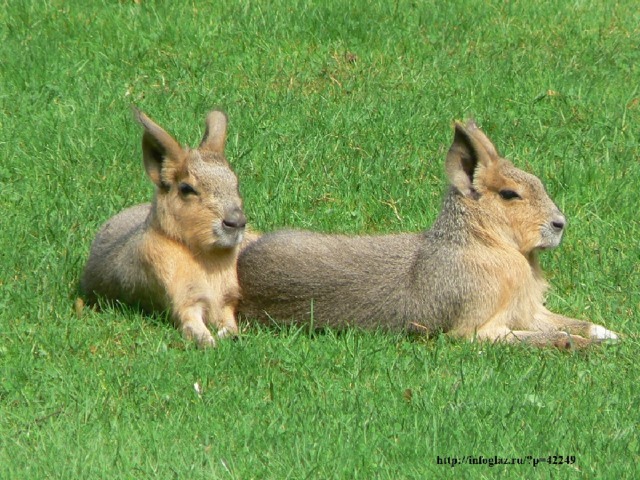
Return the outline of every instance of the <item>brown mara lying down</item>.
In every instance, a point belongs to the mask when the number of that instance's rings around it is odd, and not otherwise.
[[[553,313],[544,307],[544,294],[547,287],[537,260],[538,251],[559,246],[566,223],[565,217],[549,197],[538,178],[517,168],[499,156],[494,146],[472,120],[464,124],[456,123],[453,143],[447,155],[445,166],[450,185],[440,213],[432,228],[424,232],[378,236],[329,235],[304,231],[281,231],[265,235],[241,252],[238,262],[238,273],[242,296],[238,310],[249,318],[301,323],[313,321],[316,327],[343,327],[351,325],[367,328],[384,328],[430,334],[441,332],[470,339],[527,343],[538,346],[579,347],[608,339],[615,340],[619,336],[602,326]]]
[[[220,111],[210,112],[206,120],[206,133],[197,149],[184,147],[142,112],[134,111],[143,128],[142,149],[146,173],[156,187],[152,202],[128,208],[107,221],[96,235],[81,280],[81,287],[88,302],[94,304],[101,298],[140,306],[147,311],[170,310],[175,325],[188,337],[205,346],[215,345],[215,339],[236,333],[235,309],[239,293],[236,271],[236,259],[241,244],[250,240],[254,234],[247,231],[237,179],[224,155],[228,118]]]

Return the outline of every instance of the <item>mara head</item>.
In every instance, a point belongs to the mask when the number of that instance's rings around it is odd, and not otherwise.
[[[155,215],[154,220],[163,233],[185,244],[192,250],[203,253],[234,248],[242,241],[246,223],[238,187],[238,180],[224,156],[224,150],[227,128],[227,119],[224,113],[217,111],[210,112],[207,117],[204,138],[197,149],[184,148],[159,126],[142,112],[134,110],[135,116],[144,128],[142,143],[144,165],[148,176],[157,187],[154,202]]]
[[[536,177],[513,166],[511,162],[500,157],[492,143],[473,121],[469,121],[465,124],[456,122],[453,143],[448,153],[446,161],[446,171],[450,182],[455,190],[462,196],[466,206],[477,214],[473,217],[478,223],[480,233],[512,244],[525,256],[537,250],[557,247],[561,241],[566,222],[565,217],[547,194],[541,181]]]

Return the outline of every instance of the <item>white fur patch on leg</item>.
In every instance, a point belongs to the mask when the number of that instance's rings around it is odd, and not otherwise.
[[[219,329],[217,333],[218,338],[222,339],[223,338],[234,335],[228,327],[224,327],[220,329]]]
[[[619,338],[617,334],[609,330],[602,326],[598,325],[593,325],[590,330],[590,338],[597,340],[618,340]]]

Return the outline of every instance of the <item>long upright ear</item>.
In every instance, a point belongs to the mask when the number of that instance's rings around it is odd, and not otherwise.
[[[183,149],[178,142],[165,131],[142,112],[134,107],[133,111],[136,118],[144,128],[142,143],[143,157],[145,169],[151,180],[159,187],[163,186],[163,182],[161,174],[163,168],[167,162],[177,163],[181,161],[185,154]]]
[[[451,184],[464,195],[470,197],[476,197],[477,193],[473,186],[473,180],[479,166],[488,168],[499,159],[496,149],[490,141],[476,125],[474,121],[470,120],[464,125],[459,122],[455,123],[454,139],[446,158],[446,172]]]
[[[206,129],[203,139],[200,144],[199,148],[206,151],[210,151],[216,153],[224,153],[225,144],[227,132],[227,117],[222,111],[212,111],[207,115],[206,122]]]

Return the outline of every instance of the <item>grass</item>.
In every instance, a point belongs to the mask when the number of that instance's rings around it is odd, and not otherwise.
[[[318,2],[92,2],[0,2],[0,478],[490,478],[635,478],[639,472],[638,324],[640,307],[640,258],[638,213],[640,97],[639,13],[635,2],[434,2],[330,1]],[[413,231],[427,227],[436,216],[444,186],[443,159],[451,139],[451,121],[473,115],[506,157],[539,176],[570,221],[563,245],[542,260],[553,287],[548,301],[552,310],[601,323],[625,336],[621,344],[570,354],[501,345],[477,345],[440,338],[429,340],[355,330],[309,335],[306,330],[267,328],[246,324],[241,338],[204,352],[183,341],[162,315],[153,317],[118,308],[76,317],[73,308],[80,273],[98,225],[123,208],[149,199],[153,189],[141,170],[140,130],[130,115],[129,105],[136,104],[187,145],[199,142],[206,112],[213,106],[223,107],[231,118],[227,154],[239,175],[247,212],[255,228],[266,231],[288,226],[347,233]],[[510,458],[576,456],[573,465],[439,465],[437,460],[465,455]]]

